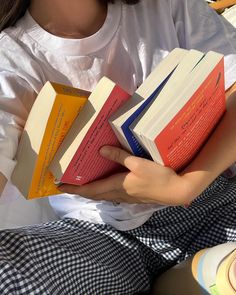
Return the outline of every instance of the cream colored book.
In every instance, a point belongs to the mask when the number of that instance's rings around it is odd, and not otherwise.
[[[140,142],[144,146],[146,146],[146,138],[142,135],[149,131],[155,123],[157,119],[156,110],[157,109],[159,115],[165,112],[170,105],[174,103],[173,95],[177,96],[183,87],[183,84],[186,83],[186,78],[203,57],[205,53],[195,50],[189,50],[177,66],[165,85],[163,87],[159,93],[155,98],[150,106],[151,107],[146,108],[144,112],[139,115],[130,127],[135,136]],[[150,147],[147,149],[150,150]]]
[[[123,147],[138,156],[144,156],[146,152],[144,149],[133,135],[129,128],[129,127],[140,113],[151,104],[161,90],[167,82],[169,78],[177,66],[181,61],[188,53],[188,50],[177,48],[173,50],[159,63],[126,103],[115,113],[111,117],[109,121],[115,133]]]
[[[154,161],[177,170],[181,169],[190,162],[203,145],[219,121],[225,111],[226,107],[224,77],[224,62],[223,55],[212,51],[204,55],[196,64],[191,66],[185,75],[181,75],[180,69],[176,68],[177,75],[173,74],[173,79],[176,83],[172,83],[170,78],[144,114],[140,115],[139,120],[134,122],[130,127],[134,135],[149,152]],[[181,68],[181,62],[178,67]],[[180,80],[178,83],[178,75]]]
[[[230,268],[232,264],[236,261],[236,249],[235,251],[225,258],[221,263],[218,268],[216,276],[215,284],[219,294],[235,295],[236,294],[236,290],[233,287],[230,281],[229,274]]]

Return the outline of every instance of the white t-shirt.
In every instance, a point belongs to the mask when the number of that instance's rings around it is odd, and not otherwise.
[[[174,48],[178,47],[198,49],[202,51],[214,50],[225,54],[226,76],[226,88],[236,81],[236,30],[224,19],[208,8],[204,0],[141,0],[139,4],[133,5],[120,4],[120,0],[115,4],[109,4],[107,17],[104,24],[98,32],[88,38],[80,39],[66,39],[55,36],[43,30],[32,18],[28,12],[18,23],[15,27],[6,29],[0,36],[0,170],[9,180],[15,165],[14,157],[17,149],[18,140],[28,114],[36,96],[45,82],[48,80],[90,90],[92,90],[101,77],[105,75],[121,85],[125,89],[131,93],[139,86],[157,64],[161,60]],[[122,204],[116,205],[111,202],[96,202],[77,196],[64,194],[50,197],[51,204],[60,217],[71,217],[98,223],[108,223],[120,230],[126,230],[141,226],[155,211],[164,207],[156,205]]]

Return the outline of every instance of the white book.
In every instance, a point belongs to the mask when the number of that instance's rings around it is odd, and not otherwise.
[[[146,112],[139,117],[139,121],[135,121],[130,127],[134,134],[142,144],[149,152],[153,160],[160,163],[178,170],[193,158],[220,119],[225,110],[224,68],[223,55],[215,52],[209,52],[203,57],[194,51],[190,51],[176,69],[161,91],[146,111]],[[191,65],[186,62],[187,56],[194,56],[194,61]]]
[[[203,57],[205,53],[195,50],[189,50],[188,52],[177,66],[173,73],[170,77],[167,82],[159,93],[152,102],[135,120],[131,125],[130,128],[134,135],[138,139],[142,146],[146,147],[150,154],[150,151],[152,144],[149,147],[149,141],[147,141],[147,133],[150,133],[151,126],[156,126],[155,122],[159,119],[160,115],[165,114],[170,105],[171,105],[176,101],[173,99],[173,95],[176,96],[180,92],[183,87],[183,83],[186,83],[186,78],[189,74]],[[151,153],[152,158],[154,153]]]
[[[188,52],[188,50],[177,48],[169,53],[155,68],[151,73],[140,86],[132,96],[117,112],[110,117],[109,121],[117,137],[124,148],[130,151],[134,154],[138,156],[142,156],[145,154],[145,150],[143,148],[139,143],[130,130],[129,127],[142,110],[153,100],[171,75],[175,68],[185,56]]]

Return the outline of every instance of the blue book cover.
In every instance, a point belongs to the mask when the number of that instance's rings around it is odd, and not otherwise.
[[[121,128],[132,151],[134,155],[141,157],[150,158],[150,156],[147,151],[143,148],[130,129],[130,126],[139,115],[144,111],[145,111],[145,108],[149,106],[163,88],[169,78],[172,74],[174,70],[165,78],[165,79],[154,91],[148,98],[144,100],[144,101],[130,117],[122,124]]]

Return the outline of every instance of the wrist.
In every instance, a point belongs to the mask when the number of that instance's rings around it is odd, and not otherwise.
[[[164,187],[165,193],[165,200],[167,205],[178,206],[186,206],[186,204],[190,204],[196,194],[196,190],[193,187],[192,182],[189,177],[186,177],[186,175],[180,175],[176,174],[176,175],[169,178],[169,180],[168,184]]]
[[[182,174],[181,176],[185,184],[185,204],[189,204],[205,190],[212,182],[215,178],[215,175],[212,174],[208,171],[190,171],[192,172],[187,172]]]
[[[179,205],[184,206],[188,205],[197,197],[198,193],[197,194],[197,189],[193,184],[193,183],[189,177],[186,177],[186,175],[182,175],[178,177],[181,177],[181,187],[179,190],[179,194],[178,192],[177,197],[179,204],[176,205]]]

